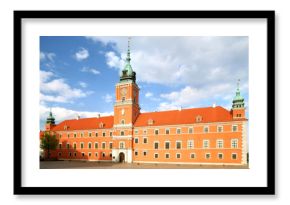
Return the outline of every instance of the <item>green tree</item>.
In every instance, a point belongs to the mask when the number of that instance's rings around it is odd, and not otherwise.
[[[51,150],[55,150],[57,147],[59,143],[59,141],[56,137],[56,135],[52,135],[48,132],[45,132],[43,137],[41,138],[40,147],[42,149],[43,149],[45,156],[47,153],[47,157],[44,158],[50,159],[50,152]]]

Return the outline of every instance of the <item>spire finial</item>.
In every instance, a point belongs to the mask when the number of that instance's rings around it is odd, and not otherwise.
[[[128,37],[128,44],[127,57],[126,59],[129,63],[131,59],[130,56],[130,43],[131,37]]]

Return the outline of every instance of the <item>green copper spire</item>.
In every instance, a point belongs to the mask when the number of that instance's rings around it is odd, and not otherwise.
[[[233,100],[233,104],[232,107],[233,109],[240,108],[244,108],[244,98],[241,96],[239,87],[240,85],[240,78],[237,83],[236,95],[235,96]]]
[[[55,118],[53,117],[51,109],[50,108],[50,112],[48,118],[47,116],[46,124],[55,124]]]
[[[128,47],[126,61],[124,68],[122,71],[120,79],[120,81],[129,81],[133,80],[134,83],[136,78],[136,73],[134,72],[130,63],[131,60],[130,55],[130,42],[131,38],[129,36],[128,41]]]

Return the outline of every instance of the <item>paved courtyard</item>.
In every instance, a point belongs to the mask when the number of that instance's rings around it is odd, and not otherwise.
[[[235,165],[201,165],[169,164],[157,164],[151,163],[153,164],[129,163],[123,163],[103,162],[81,161],[40,161],[40,169],[249,169],[248,165],[239,166]]]

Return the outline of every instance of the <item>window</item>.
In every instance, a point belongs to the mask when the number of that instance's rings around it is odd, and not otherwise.
[[[122,136],[124,136],[124,131],[121,131],[120,134]]]
[[[69,157],[72,157],[72,153],[70,151],[69,153]]]
[[[97,133],[96,131],[95,136],[98,137],[98,132]]]
[[[94,144],[95,149],[98,149],[98,142],[95,142],[95,146]]]
[[[148,120],[148,125],[153,125],[154,121],[151,119]]]
[[[75,134],[74,132],[74,138],[78,137],[77,136],[76,132]]]
[[[91,153],[89,151],[88,156],[91,157]]]
[[[121,121],[122,126],[123,125],[125,124],[125,120],[123,118]]]
[[[211,156],[210,153],[206,153],[205,156],[206,159],[210,159]]]
[[[83,131],[81,134],[81,137],[85,136],[84,135]]]
[[[193,140],[188,140],[187,143],[187,147],[188,149],[192,149],[194,145],[192,144],[194,144]]]
[[[203,140],[203,148],[209,148],[209,140]]]
[[[154,132],[156,136],[157,135],[159,134],[159,130],[157,129],[156,128]]]
[[[112,153],[109,154],[110,158],[112,158]]]
[[[103,131],[102,136],[105,137],[106,135],[105,131],[104,133]]]
[[[143,137],[143,143],[146,144],[148,143],[148,138],[147,137]]]
[[[83,151],[82,153],[82,157],[86,156],[85,155]]]
[[[181,143],[182,142],[178,141],[176,143],[176,149],[181,149]]]
[[[125,147],[125,143],[124,142],[120,142],[119,144],[119,148],[122,149],[126,148]]]
[[[105,157],[105,153],[103,151],[102,155],[103,159]]]
[[[155,153],[154,156],[154,158],[158,158],[158,153]]]
[[[159,142],[154,142],[154,149],[158,149],[159,147]]]
[[[106,142],[102,142],[102,149],[105,149],[106,147]]]
[[[58,156],[61,157],[61,152],[60,153],[59,151]]]
[[[239,131],[238,130],[238,126],[237,125],[233,125],[232,127],[232,131],[235,132]]]
[[[169,159],[170,158],[170,154],[168,153],[166,153],[165,156],[166,159]]]
[[[237,159],[237,154],[236,153],[232,153],[232,159],[235,159],[233,160]]]
[[[223,159],[223,154],[222,153],[218,153],[218,159]]]
[[[216,144],[216,148],[223,148],[223,144],[224,144],[223,140],[217,140]]]
[[[112,137],[113,133],[111,131],[110,133],[110,137]]]
[[[191,134],[193,133],[193,128],[191,127],[189,128],[188,129],[188,133]]]
[[[78,156],[77,155],[76,151],[75,153],[74,151],[74,157]]]
[[[113,147],[113,143],[111,141],[109,144],[109,148],[112,149]]]
[[[60,150],[62,148],[62,144],[60,142],[59,147]]]
[[[92,133],[90,132],[88,134],[90,138],[92,135]]]
[[[82,142],[79,144],[81,145],[81,149],[85,148],[84,147],[84,143]]]
[[[71,137],[69,136],[71,135],[67,134],[67,138]]]
[[[135,156],[138,156],[138,151],[135,151],[134,155],[135,153]]]
[[[146,156],[147,155],[147,151],[144,151],[143,154],[143,156]]]
[[[95,153],[95,157],[98,157],[98,153],[96,151]]]
[[[147,134],[147,130],[145,128],[143,131],[143,134]]]
[[[137,129],[133,132],[136,134],[138,134],[138,130]]]
[[[70,147],[69,143],[67,143],[66,146],[67,149],[71,148]]]
[[[165,142],[165,149],[170,149],[170,142],[166,141],[168,142]]]
[[[88,148],[91,149],[92,145],[92,143],[90,141],[88,144]]]
[[[134,143],[137,144],[138,142],[138,138],[134,138]]]
[[[231,148],[238,148],[238,139],[232,139],[231,142]]]
[[[167,135],[170,134],[170,129],[168,128],[166,128],[165,132]]]
[[[196,115],[196,122],[201,122],[202,120],[202,116],[198,115],[197,117]]]
[[[223,126],[218,126],[217,128],[217,132],[223,132]]]
[[[177,159],[180,159],[181,158],[181,154],[179,153],[177,153],[176,156]]]
[[[177,134],[181,134],[181,129],[179,128],[177,128],[176,132]]]
[[[63,136],[60,134],[59,137],[60,138]]]
[[[74,150],[76,150],[76,143],[74,143],[73,146]]]
[[[209,128],[210,127],[206,126],[204,128],[204,133],[208,133],[209,132]]]
[[[194,159],[195,157],[195,153],[191,153],[190,156],[191,159]]]

